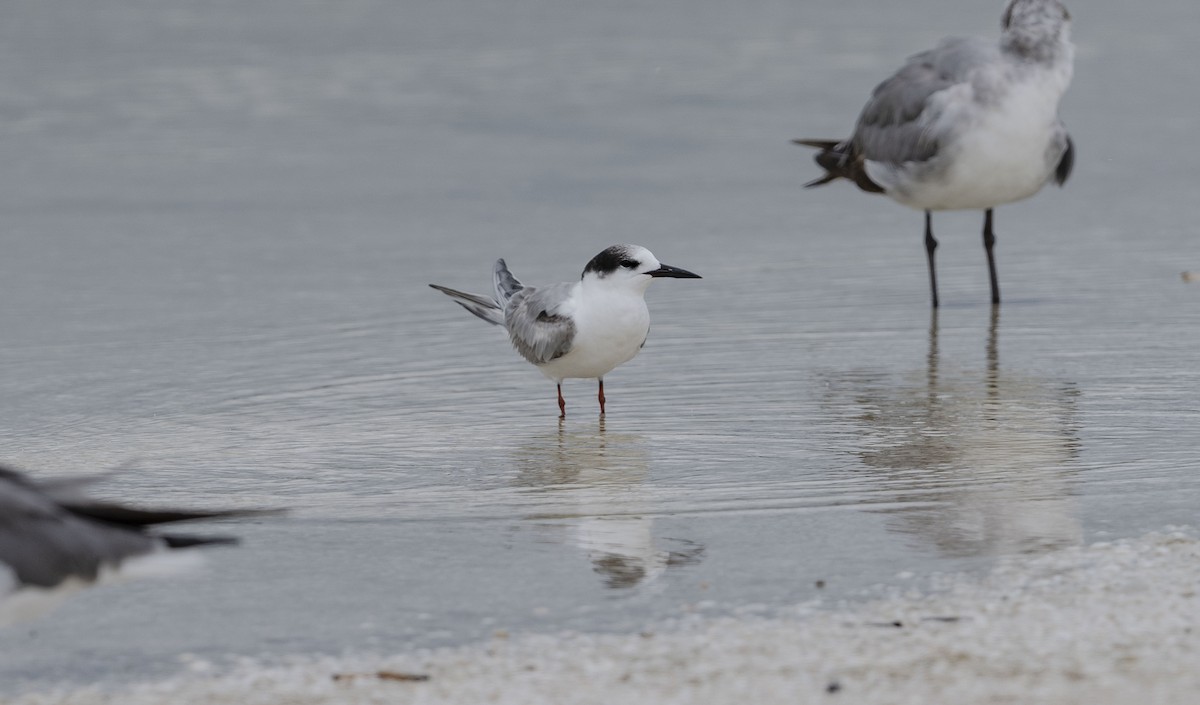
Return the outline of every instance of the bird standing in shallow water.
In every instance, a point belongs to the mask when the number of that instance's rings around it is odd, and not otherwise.
[[[821,150],[815,160],[828,173],[805,185],[811,188],[844,177],[865,191],[884,194],[905,205],[925,211],[925,240],[934,308],[939,305],[934,255],[937,244],[930,227],[932,210],[984,209],[983,241],[988,260],[993,306],[1001,303],[994,258],[993,207],[1033,196],[1050,180],[1063,185],[1073,169],[1074,147],[1058,114],[1058,105],[1072,78],[1074,49],[1069,37],[1069,13],[1058,0],[1010,0],[1003,17],[1001,40],[947,38],[938,47],[911,57],[901,69],[877,87],[861,113],[853,135],[845,141],[800,139],[793,142]]]
[[[467,293],[434,284],[430,286],[448,295],[474,315],[492,324],[504,326],[509,333],[512,344],[525,359],[539,368],[545,376],[557,382],[560,415],[565,418],[565,401],[560,387],[565,378],[595,378],[599,381],[598,396],[601,414],[605,413],[604,375],[635,356],[644,344],[649,330],[649,315],[644,297],[645,291],[655,277],[701,278],[692,272],[663,264],[646,248],[635,245],[614,245],[604,250],[588,262],[579,281],[539,287],[524,287],[509,271],[503,258],[497,261],[493,269],[494,297]]]

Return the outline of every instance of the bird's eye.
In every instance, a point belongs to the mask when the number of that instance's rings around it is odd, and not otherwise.
[[[620,266],[626,268],[632,269],[636,269],[640,264],[638,261],[627,259],[625,259],[620,262]]]

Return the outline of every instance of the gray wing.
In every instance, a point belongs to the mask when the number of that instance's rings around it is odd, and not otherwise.
[[[930,128],[938,120],[940,108],[933,98],[946,89],[970,81],[975,69],[991,60],[998,50],[989,43],[976,39],[951,38],[945,40],[936,48],[910,57],[907,63],[892,76],[877,86],[861,114],[852,139],[853,150],[868,160],[893,164],[927,161],[937,153],[940,143],[947,135],[933,133]]]
[[[543,364],[560,357],[570,351],[575,334],[575,326],[572,319],[562,308],[576,284],[564,283],[539,288],[526,287],[516,292],[511,299],[505,313],[505,322],[513,345],[524,358],[534,364]]]

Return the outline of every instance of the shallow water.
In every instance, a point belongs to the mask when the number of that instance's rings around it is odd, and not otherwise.
[[[1197,269],[1193,95],[1187,94],[1200,9],[1179,1],[1133,10],[1109,1],[1076,8],[1077,78],[1063,110],[1080,153],[1071,183],[996,212],[1003,310],[990,312],[977,213],[936,216],[943,311],[929,315],[920,215],[841,185],[802,191],[815,168],[789,137],[842,135],[873,84],[905,55],[948,33],[993,31],[995,12],[931,1],[895,7],[855,0],[820,9],[773,3],[544,6],[538,3],[343,3],[299,9],[282,2],[144,5],[126,1],[56,10],[36,2],[16,5],[0,28],[0,212],[4,216],[0,311],[0,427],[7,461],[45,475],[135,464],[99,489],[141,503],[291,507],[289,516],[217,526],[246,540],[238,550],[211,551],[208,570],[183,580],[146,581],[89,591],[44,619],[0,633],[0,689],[170,674],[190,659],[374,650],[464,642],[503,630],[631,630],[687,611],[769,610],[813,598],[852,599],[867,587],[940,571],[981,569],[996,559],[1195,521],[1199,497],[1200,288],[1180,281],[1180,270]],[[644,354],[607,377],[608,418],[598,419],[592,382],[567,382],[568,419],[558,421],[553,386],[511,352],[502,333],[465,314],[426,283],[486,292],[491,260],[501,255],[527,283],[570,279],[605,245],[629,240],[705,279],[657,282],[649,292],[653,329]]]

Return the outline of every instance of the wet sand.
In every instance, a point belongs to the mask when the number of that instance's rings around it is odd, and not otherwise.
[[[106,692],[90,689],[27,695],[9,702],[14,705],[121,703],[127,705],[171,702],[312,705],[328,703],[655,703],[746,702],[963,703],[1148,704],[1193,703],[1200,688],[1200,543],[1194,530],[1169,529],[1132,540],[1100,543],[1030,559],[1013,558],[984,577],[946,576],[935,578],[929,592],[896,593],[853,608],[825,610],[813,604],[795,607],[789,616],[772,619],[745,617],[686,619],[626,635],[497,635],[485,643],[387,656],[367,655],[261,663],[249,661],[219,674],[205,661],[191,661],[188,676]]]

